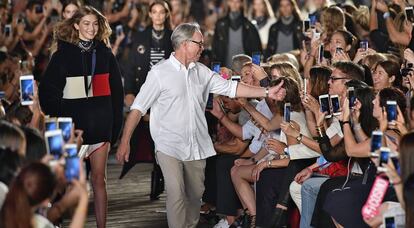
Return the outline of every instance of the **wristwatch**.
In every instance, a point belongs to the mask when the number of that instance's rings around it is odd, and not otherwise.
[[[300,133],[296,138],[296,140],[300,143],[301,143],[303,135]]]

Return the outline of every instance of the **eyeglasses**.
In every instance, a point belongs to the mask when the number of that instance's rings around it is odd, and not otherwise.
[[[202,41],[188,40],[196,44],[201,48],[205,47],[204,46],[204,45],[203,41]]]
[[[329,79],[330,80],[332,81],[344,79],[350,79],[346,77],[342,77],[330,76]]]

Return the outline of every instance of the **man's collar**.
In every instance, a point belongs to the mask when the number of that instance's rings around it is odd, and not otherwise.
[[[170,59],[170,60],[174,67],[177,71],[181,70],[182,68],[186,69],[186,68],[175,56],[175,52],[172,52],[169,59]],[[194,62],[192,62],[190,63],[188,68],[190,69],[196,66]]]

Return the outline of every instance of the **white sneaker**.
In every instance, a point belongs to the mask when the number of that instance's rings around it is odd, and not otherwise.
[[[230,226],[228,223],[226,218],[224,218],[220,220],[213,228],[229,228]]]

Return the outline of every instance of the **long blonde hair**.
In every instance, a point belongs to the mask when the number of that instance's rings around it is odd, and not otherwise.
[[[74,24],[79,24],[81,20],[84,16],[91,15],[95,15],[98,20],[98,27],[99,25],[98,31],[95,37],[95,40],[101,41],[105,43],[110,48],[110,43],[109,38],[112,32],[112,31],[106,18],[97,10],[93,7],[89,6],[82,6],[73,16],[72,18],[59,22],[55,27],[53,35],[53,41],[50,49],[52,54],[57,50],[57,45],[58,39],[69,43],[76,44],[79,42],[79,32],[75,29]]]

